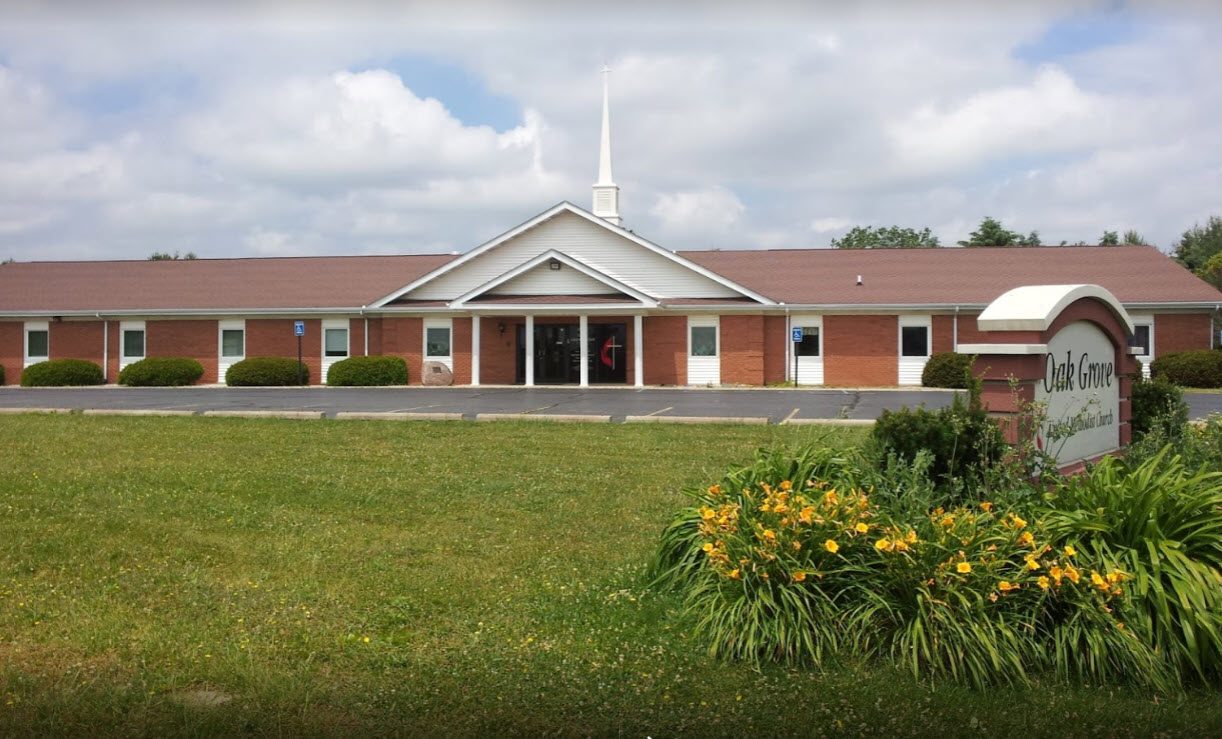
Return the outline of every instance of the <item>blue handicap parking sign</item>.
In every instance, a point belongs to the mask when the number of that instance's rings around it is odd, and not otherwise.
[[[304,321],[294,321],[294,334],[299,337],[304,336],[305,332],[305,325]]]
[[[792,341],[796,343],[800,343],[803,339],[804,330],[800,327],[793,327],[792,330]]]

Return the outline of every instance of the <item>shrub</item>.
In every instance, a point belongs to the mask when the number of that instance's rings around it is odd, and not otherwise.
[[[1222,472],[1210,471],[1190,472],[1168,446],[1130,470],[1119,460],[1108,457],[1084,475],[1068,479],[1051,500],[1054,510],[1046,517],[1051,532],[1072,542],[1084,555],[1115,561],[1133,582],[1133,599],[1119,611],[1125,622],[1180,673],[1213,682],[1222,676]]]
[[[204,372],[203,366],[195,359],[180,357],[148,357],[129,365],[119,372],[118,384],[129,386],[180,386],[189,385],[201,378]]]
[[[870,434],[880,462],[890,455],[907,464],[912,463],[923,450],[931,456],[929,474],[934,481],[949,488],[960,487],[955,493],[970,493],[976,488],[985,470],[999,461],[1005,447],[1000,429],[988,416],[986,411],[974,400],[970,403],[957,395],[951,406],[934,411],[919,407],[914,409],[905,407],[897,411],[884,410]]]
[[[405,385],[408,381],[408,370],[404,358],[393,356],[358,356],[339,361],[331,365],[327,374],[327,384],[334,386],[372,386]]]
[[[1138,375],[1132,385],[1131,401],[1131,426],[1133,441],[1138,440],[1156,427],[1167,437],[1177,435],[1186,425],[1188,418],[1188,408],[1183,399],[1183,392],[1179,387],[1163,379],[1147,380]]]
[[[1204,388],[1222,388],[1222,352],[1211,350],[1197,350],[1169,354],[1156,358],[1151,364],[1151,376],[1185,387]]]
[[[309,384],[309,366],[298,363],[295,359],[280,357],[251,357],[231,365],[226,373],[226,384],[230,386],[292,386],[300,384]]]
[[[891,510],[851,483],[861,473],[834,451],[814,448],[790,457],[764,451],[751,467],[733,471],[707,489],[686,491],[695,501],[666,528],[655,567],[656,584],[682,590],[686,610],[713,655],[754,662],[813,663],[870,658],[888,659],[921,678],[947,679],[976,686],[1026,682],[1031,672],[1049,670],[1064,675],[1083,675],[1094,681],[1133,681],[1164,688],[1174,684],[1152,650],[1113,617],[1127,597],[1126,576],[1102,562],[1054,548],[1040,523],[991,503],[907,515]]]
[[[928,360],[922,373],[922,385],[926,387],[965,389],[969,387],[973,364],[975,360],[975,356],[951,352],[934,353]]]
[[[101,385],[105,382],[101,367],[95,363],[86,360],[74,359],[55,359],[34,364],[28,367],[22,372],[20,384],[25,387],[76,386]]]
[[[0,365],[0,385],[5,384],[5,371],[3,365]]]

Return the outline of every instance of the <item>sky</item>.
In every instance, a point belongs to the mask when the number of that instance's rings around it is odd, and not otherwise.
[[[464,252],[566,199],[588,209],[597,171],[603,64],[609,65],[614,173],[625,227],[671,250],[823,247],[855,225],[930,227],[946,246],[966,237],[986,215],[1049,243],[1097,242],[1103,231],[1135,229],[1165,251],[1191,226],[1222,210],[1222,3],[1108,1],[865,3],[469,2],[122,2],[7,0],[0,8],[0,260],[141,259],[158,250],[210,257]]]

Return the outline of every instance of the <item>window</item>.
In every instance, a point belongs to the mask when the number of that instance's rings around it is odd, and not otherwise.
[[[326,328],[324,331],[324,355],[327,357],[348,357],[348,328]]]
[[[1132,346],[1141,348],[1137,355],[1147,357],[1151,355],[1151,326],[1147,324],[1136,324]]]
[[[448,327],[430,327],[426,329],[426,357],[451,357],[451,329]]]
[[[26,350],[25,363],[27,365],[47,360],[49,356],[49,327],[47,323],[27,323],[25,333],[26,337],[25,346]]]
[[[244,357],[244,329],[223,329],[221,332],[221,357]]]
[[[820,340],[820,328],[816,326],[802,327],[802,340],[797,344],[796,351],[798,357],[819,357],[821,353]]]
[[[929,356],[928,326],[901,326],[901,355],[905,357],[925,357]]]
[[[125,365],[145,357],[146,343],[145,324],[141,322],[120,322],[120,356],[121,364]]]
[[[694,357],[712,357],[717,356],[717,326],[691,326],[690,331],[690,355]]]

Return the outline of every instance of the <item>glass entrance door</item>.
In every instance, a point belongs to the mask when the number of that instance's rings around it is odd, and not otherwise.
[[[534,367],[536,384],[580,384],[580,330],[578,324],[536,324],[534,328]],[[588,328],[587,358],[589,370],[588,378],[591,383],[626,383],[626,324],[599,324],[589,323]],[[523,385],[525,377],[525,326],[518,324],[517,329],[517,363],[516,382]]]

